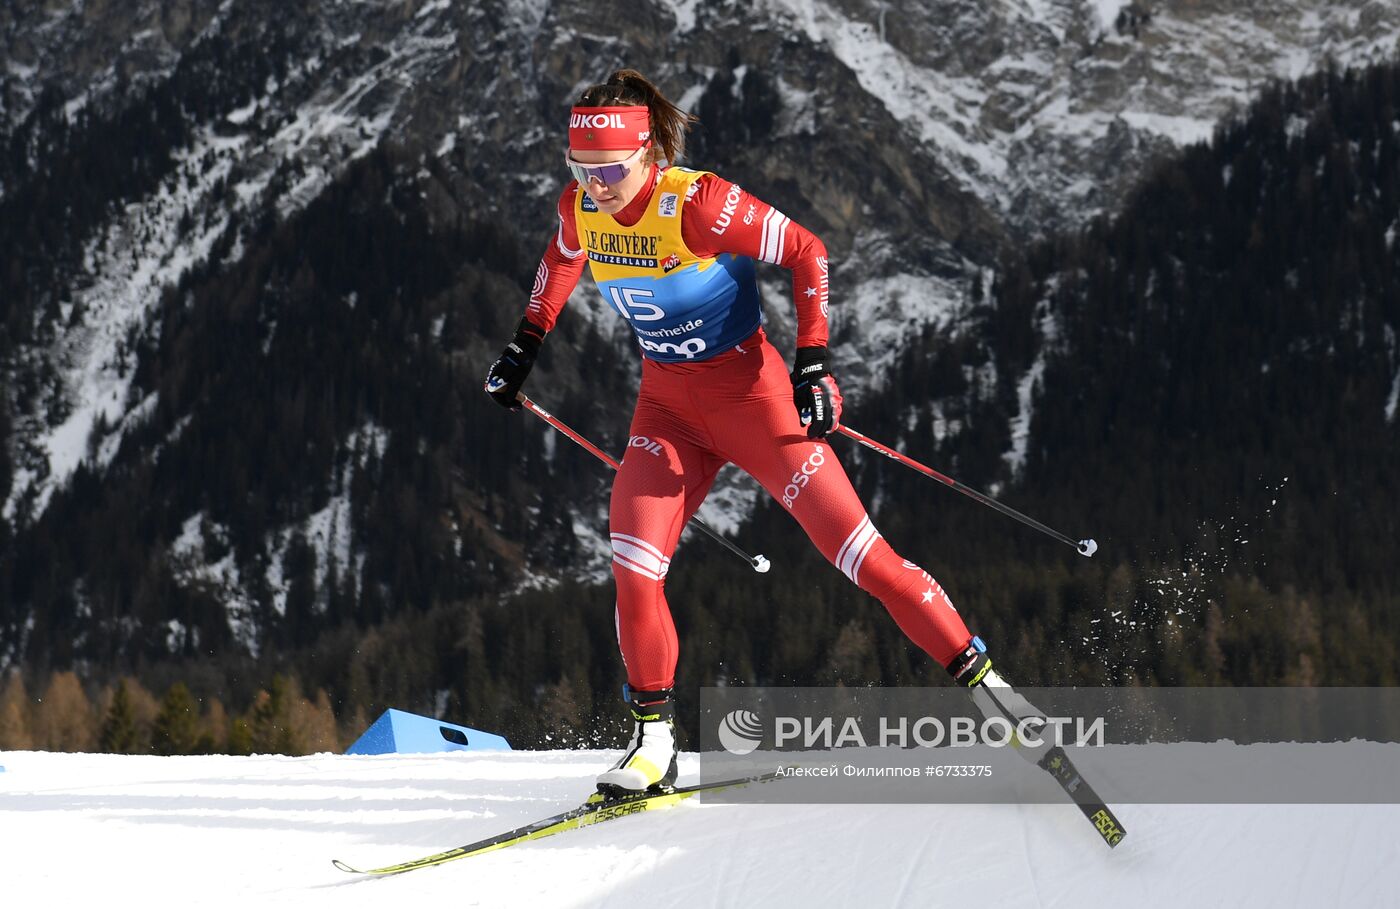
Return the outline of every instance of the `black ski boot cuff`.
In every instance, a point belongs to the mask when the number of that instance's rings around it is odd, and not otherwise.
[[[624,695],[635,721],[642,722],[671,721],[675,713],[672,700],[673,689],[669,688],[647,691],[640,691],[624,686]]]
[[[974,636],[964,650],[948,664],[946,668],[956,684],[971,688],[980,683],[993,663],[986,653],[986,647],[979,637]]]

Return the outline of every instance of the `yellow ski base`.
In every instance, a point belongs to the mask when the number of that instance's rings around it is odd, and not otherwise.
[[[667,808],[696,795],[773,779],[777,774],[765,774],[757,777],[675,788],[667,791],[608,799],[596,793],[580,806],[531,824],[484,840],[406,862],[372,869],[357,869],[339,860],[332,860],[332,864],[340,870],[351,873],[376,876],[387,876],[479,855],[522,843],[648,811]]]

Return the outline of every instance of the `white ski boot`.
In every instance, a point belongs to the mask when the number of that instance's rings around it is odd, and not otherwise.
[[[629,689],[626,693],[634,722],[634,731],[627,749],[616,764],[597,778],[598,790],[606,795],[616,796],[669,788],[677,778],[677,751],[670,689],[646,692]]]
[[[1013,735],[1012,743],[1023,757],[1033,763],[1038,763],[1050,748],[1039,735],[1046,723],[1043,713],[1006,682],[993,667],[984,644],[979,637],[974,637],[962,653],[946,667],[955,683],[966,687],[975,705],[987,719],[1001,719],[1007,721],[1014,730],[1023,730],[1039,743],[1033,747],[1020,740],[1019,735]]]

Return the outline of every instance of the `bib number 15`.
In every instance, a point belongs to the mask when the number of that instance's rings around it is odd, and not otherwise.
[[[624,318],[633,321],[657,321],[666,318],[665,310],[647,300],[655,295],[650,291],[641,289],[613,286],[609,288],[612,302]]]

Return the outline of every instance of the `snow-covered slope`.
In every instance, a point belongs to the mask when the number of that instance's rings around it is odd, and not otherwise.
[[[693,803],[391,879],[356,879],[334,869],[329,859],[389,864],[483,837],[553,813],[585,796],[608,754],[584,751],[365,757],[149,757],[0,752],[0,858],[7,906],[100,905],[117,899],[147,906],[294,906],[311,909],[385,905],[730,907],[923,906],[1393,906],[1400,887],[1399,805],[1124,805],[1119,812],[1132,833],[1116,850],[1108,851],[1069,805],[734,805]],[[685,755],[681,778],[696,773],[696,756]]]
[[[870,99],[883,105],[913,139],[937,149],[940,163],[1020,234],[1044,234],[1070,227],[1113,206],[1154,155],[1209,138],[1222,117],[1245,108],[1268,79],[1298,79],[1327,63],[1355,67],[1382,61],[1396,54],[1400,19],[1393,4],[1370,2],[1335,3],[1318,0],[1243,5],[1222,0],[1133,3],[1123,0],[1022,0],[977,4],[932,0],[916,4],[890,4],[874,0],[765,0],[759,6],[776,22],[824,48],[852,72]]]

